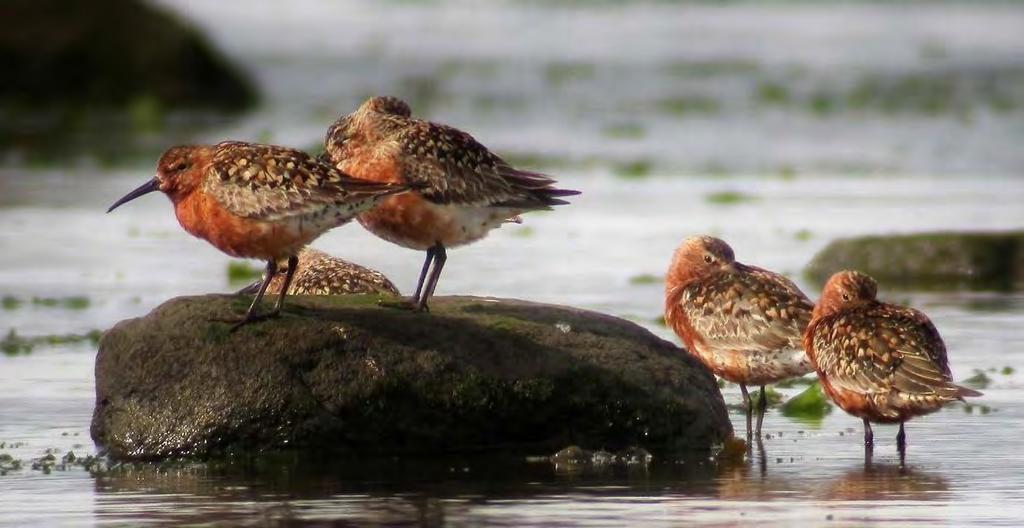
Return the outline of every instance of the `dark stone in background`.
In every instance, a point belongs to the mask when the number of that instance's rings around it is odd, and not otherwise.
[[[867,236],[835,240],[814,257],[805,270],[807,277],[822,285],[834,272],[845,269],[859,270],[872,276],[884,287],[902,288],[919,288],[937,290],[975,289],[1011,290],[1024,286],[1024,232],[943,232],[880,236]]]
[[[167,13],[137,0],[91,0],[83,3],[54,0],[6,0],[0,3],[0,19],[5,27],[0,33],[0,62],[4,69],[0,92],[0,150],[44,151],[54,156],[66,155],[69,137],[116,134],[122,129],[147,133],[162,126],[163,114],[177,109],[234,112],[253,106],[258,95],[248,80],[198,33]]]

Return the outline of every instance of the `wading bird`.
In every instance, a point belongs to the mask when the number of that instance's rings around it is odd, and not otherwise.
[[[426,310],[446,260],[446,249],[471,243],[485,237],[489,231],[527,211],[549,209],[553,206],[567,204],[561,197],[576,195],[578,191],[554,188],[555,181],[544,174],[516,169],[464,132],[448,126],[412,118],[409,106],[395,97],[373,97],[364,102],[356,111],[341,118],[331,126],[325,138],[326,158],[340,170],[359,178],[385,183],[420,185],[417,191],[387,198],[374,208],[359,215],[358,221],[371,232],[386,240],[407,248],[426,251],[426,256],[412,301],[414,309]]]
[[[665,320],[685,344],[687,349],[715,374],[740,386],[746,411],[747,435],[751,435],[752,403],[747,390],[748,385],[761,385],[756,432],[759,437],[767,404],[765,385],[812,372],[812,366],[802,347],[801,339],[814,305],[791,280],[773,272],[736,262],[732,248],[722,240],[707,236],[696,236],[685,240],[675,252],[666,277],[665,290]]]
[[[352,178],[328,164],[301,151],[283,147],[231,141],[211,145],[177,146],[166,150],[158,161],[156,177],[116,201],[107,213],[127,202],[154,191],[161,191],[170,198],[180,225],[189,233],[208,242],[226,254],[237,257],[262,259],[267,262],[265,278],[244,317],[233,328],[278,315],[298,260],[297,255],[302,248],[324,232],[347,222],[385,197],[408,190],[410,185],[366,181]],[[288,268],[281,293],[272,311],[258,316],[256,310],[271,280],[275,277],[279,260],[287,260]]]
[[[900,423],[897,444],[901,457],[905,454],[906,440],[904,422],[912,417],[937,411],[945,404],[982,394],[953,383],[944,343],[935,327],[926,315],[914,309],[876,301],[877,283],[870,277],[857,271],[840,271],[827,281],[804,336],[804,344],[808,355],[815,365],[824,391],[832,401],[849,414],[863,419],[865,448],[870,451],[873,446],[873,433],[870,423]]]

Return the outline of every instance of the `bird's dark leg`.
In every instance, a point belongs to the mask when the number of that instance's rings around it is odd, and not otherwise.
[[[866,418],[863,419],[864,429],[864,442],[865,448],[869,450],[873,448],[873,431],[869,422]]]
[[[419,303],[420,298],[427,275],[435,256],[436,250],[436,246],[432,246],[426,250],[426,257],[421,270],[415,293],[412,300],[413,303]]]
[[[899,430],[897,436],[897,446],[900,459],[900,464],[903,465],[905,460],[906,446],[906,436],[904,428],[904,422],[901,421]]]
[[[766,386],[762,385],[760,389],[760,398],[758,404],[758,413],[756,429],[757,438],[761,436],[762,426],[767,407],[767,399]]]
[[[277,262],[273,259],[268,260],[263,282],[260,286],[250,306],[246,312],[244,322],[254,317],[257,307],[262,300],[271,280],[272,280],[277,271]]]
[[[262,300],[271,280],[273,279],[277,271],[277,264],[275,259],[268,260],[264,278],[252,302],[245,315],[241,320],[235,319],[227,319],[218,321],[234,323],[231,328],[232,332],[246,324],[258,321],[267,318],[268,316],[260,316],[256,315],[256,309]]]
[[[745,384],[740,383],[740,387],[743,400],[743,406],[745,410],[746,420],[746,435],[749,440],[752,436],[752,404]]]
[[[757,445],[758,451],[758,463],[760,471],[760,476],[763,477],[766,475],[767,469],[767,456],[761,436],[757,436],[755,440]]]
[[[436,259],[438,245],[430,246],[426,251],[426,257],[423,264],[415,292],[411,299],[401,299],[397,301],[383,301],[379,302],[380,305],[403,310],[420,310],[421,302],[421,296],[424,291],[424,286],[427,281],[428,273]]]
[[[291,256],[288,260],[288,267],[283,285],[277,301],[273,310],[267,316],[275,316],[279,314],[283,307],[284,301],[297,268],[298,260],[298,256]]]
[[[434,247],[435,251],[434,256],[434,264],[424,291],[417,304],[418,311],[428,311],[427,302],[434,293],[446,260],[446,252],[445,248],[441,243],[437,243]]]

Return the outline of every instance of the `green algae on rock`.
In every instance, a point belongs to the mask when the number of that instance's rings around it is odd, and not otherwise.
[[[1024,232],[940,232],[883,236],[868,236],[835,240],[815,256],[804,272],[815,282],[824,283],[833,272],[845,269],[859,270],[873,277],[886,287],[922,287],[928,289],[990,289],[1007,290],[1021,287],[1024,283]]]
[[[711,374],[681,349],[628,321],[578,309],[520,301],[461,297],[439,297],[428,315],[378,306],[376,296],[290,297],[283,317],[228,333],[224,323],[212,322],[245,304],[240,297],[213,295],[172,299],[144,317],[121,322],[103,336],[96,364],[96,402],[91,435],[115,459],[154,459],[184,456],[204,458],[220,454],[284,448],[323,449],[354,453],[431,453],[503,450],[541,455],[573,443],[591,449],[617,450],[637,445],[656,453],[709,449],[732,434],[724,403]]]
[[[793,418],[800,422],[812,424],[820,424],[824,417],[832,411],[832,407],[820,386],[820,382],[815,381],[803,391],[785,402],[780,409],[783,416]]]

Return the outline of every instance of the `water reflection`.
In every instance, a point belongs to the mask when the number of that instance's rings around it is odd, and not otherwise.
[[[864,465],[847,471],[822,490],[820,499],[829,501],[840,500],[848,500],[852,501],[865,500],[875,501],[908,499],[933,501],[950,499],[949,485],[946,479],[940,475],[911,466],[891,464],[883,464],[866,461]]]
[[[797,487],[797,483],[788,473],[768,470],[770,455],[762,438],[754,438],[747,444],[746,459],[741,463],[719,466],[716,491],[718,498],[729,500],[758,501],[781,497],[786,495]],[[776,458],[777,463],[783,461]]]
[[[345,519],[358,525],[391,525],[396,524],[443,525],[448,515],[463,516],[474,499],[497,492],[508,499],[531,494],[529,483],[535,477],[550,476],[549,469],[518,463],[512,468],[513,459],[490,457],[487,463],[465,458],[426,459],[337,459],[280,455],[258,460],[165,467],[153,464],[141,464],[117,468],[95,479],[96,517],[108,521],[154,521],[174,523],[252,521],[254,517],[276,522],[323,519]]]
[[[650,465],[632,464],[582,465],[569,472],[550,462],[517,457],[487,456],[427,458],[313,458],[297,455],[282,455],[269,458],[208,465],[161,466],[150,463],[117,468],[95,478],[95,516],[105,521],[228,522],[255,517],[278,520],[344,519],[360,525],[411,524],[437,525],[455,519],[472,520],[480,507],[492,508],[510,504],[589,503],[657,497],[691,497],[714,498],[721,468],[705,456],[673,460]],[[742,477],[737,477],[737,487],[742,487]]]
[[[358,459],[294,453],[207,464],[139,464],[116,468],[93,479],[93,517],[100,523],[234,524],[239,523],[298,524],[339,521],[356,525],[422,525],[499,523],[546,524],[583,519],[611,521],[616,519],[683,520],[700,513],[727,521],[741,514],[745,519],[782,520],[798,511],[803,515],[872,518],[876,514],[857,505],[867,501],[926,516],[930,513],[920,501],[947,504],[955,498],[945,475],[917,467],[867,461],[852,466],[819,461],[813,466],[789,464],[788,445],[754,441],[744,457],[713,461],[704,456],[674,460],[658,459],[647,465],[590,465],[568,472],[547,460],[495,455]],[[751,503],[763,504],[752,511]]]
[[[746,460],[742,463],[720,465],[715,492],[720,499],[750,501],[760,501],[785,498],[794,494],[807,495],[823,501],[852,501],[859,500],[888,501],[908,499],[921,500],[945,500],[950,498],[949,485],[944,476],[901,462],[896,463],[878,462],[872,459],[871,451],[866,449],[863,463],[836,476],[841,468],[829,467],[827,463],[816,471],[810,471],[806,468],[794,474],[792,470],[779,465],[786,461],[785,457],[775,456],[773,468],[768,467],[773,458],[763,441],[757,439],[748,445]],[[830,483],[822,487],[823,482]]]

